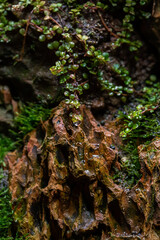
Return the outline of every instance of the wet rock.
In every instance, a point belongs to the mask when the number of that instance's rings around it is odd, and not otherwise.
[[[66,115],[67,107],[63,105],[55,109],[50,119],[44,123],[42,130],[45,134],[45,138],[40,141],[36,138],[37,134],[36,130],[29,134],[21,156],[17,156],[16,152],[8,155],[8,166],[10,174],[10,188],[14,205],[18,202],[19,196],[23,197],[19,209],[15,212],[15,216],[18,216],[20,208],[24,205],[26,210],[24,214],[23,219],[20,224],[24,233],[28,228],[30,235],[32,229],[34,239],[44,236],[46,231],[53,239],[54,233],[52,227],[58,229],[57,234],[57,239],[61,239],[61,235],[64,230],[65,237],[69,235],[66,231],[71,230],[71,235],[78,235],[96,229],[103,221],[107,222],[108,215],[105,211],[107,200],[103,195],[107,196],[107,186],[110,190],[112,196],[112,188],[114,188],[113,199],[117,196],[121,196],[122,190],[116,185],[114,185],[113,181],[109,176],[109,169],[114,165],[117,160],[117,149],[110,148],[111,144],[114,144],[112,137],[112,133],[108,131],[104,127],[98,126],[90,111],[83,106],[80,111],[85,120],[79,125],[74,127]],[[97,193],[95,189],[99,189]]]
[[[54,98],[57,94],[58,84],[57,78],[51,74],[49,69],[55,62],[55,57],[53,53],[47,48],[45,44],[40,43],[37,39],[37,32],[30,26],[24,43],[24,38],[16,31],[10,33],[9,36],[11,40],[9,43],[1,43],[0,54],[0,85],[4,85],[9,87],[12,96],[14,100],[20,100],[24,102],[30,101],[34,101],[40,98],[47,100],[49,94],[50,98]],[[17,6],[17,1],[12,1],[12,8],[10,13],[13,19],[19,20],[26,19],[31,15],[29,7],[26,11],[22,6]],[[35,14],[32,14],[33,19]]]
[[[9,171],[9,183],[15,216],[19,223],[22,234],[28,233],[31,239],[109,239],[158,239],[159,235],[159,207],[160,203],[159,188],[159,167],[160,140],[157,139],[148,146],[139,146],[139,153],[141,161],[141,165],[142,177],[136,186],[130,190],[126,190],[113,182],[110,169],[117,164],[117,144],[113,130],[109,131],[105,126],[99,126],[90,111],[84,106],[81,107],[81,113],[84,119],[81,124],[74,126],[68,117],[69,111],[67,106],[62,103],[58,107],[54,109],[49,120],[44,123],[40,128],[29,133],[26,139],[22,153],[15,152],[8,154],[6,160]]]
[[[21,53],[20,52],[21,49],[17,49],[11,45],[6,45],[0,49],[0,59],[1,63],[0,70],[0,84],[8,86],[14,99],[20,99],[23,101],[32,101],[38,99],[39,97],[47,99],[49,93],[53,99],[57,92],[57,85],[58,83],[55,77],[51,73],[49,69],[52,65],[53,61],[46,57],[50,54],[45,48],[45,53],[43,57],[36,53],[31,51],[30,46],[26,44],[26,52],[29,53],[24,55],[22,60],[17,62],[13,60],[14,56]],[[13,39],[13,42],[19,40]],[[6,52],[10,52],[7,56]],[[42,49],[43,52],[43,48]]]
[[[105,105],[105,101],[103,97],[102,97],[98,99],[94,99],[91,105],[91,108],[94,110],[99,110],[104,109]]]
[[[2,169],[0,169],[1,179],[0,186],[0,190],[8,187],[8,171],[6,170],[2,172]]]
[[[150,3],[154,2],[153,3],[151,8],[152,12],[152,18],[149,19],[146,25],[146,20],[145,22],[143,21],[141,25],[141,29],[140,29],[143,34],[150,45],[152,49],[153,52],[154,50],[159,60],[160,53],[160,49],[159,45],[160,41],[160,2],[159,0],[155,0]]]
[[[19,110],[18,102],[14,100],[13,99],[10,92],[9,88],[6,86],[0,86],[0,132],[3,133],[8,133],[8,130],[12,127],[13,123],[13,118],[14,116]]]

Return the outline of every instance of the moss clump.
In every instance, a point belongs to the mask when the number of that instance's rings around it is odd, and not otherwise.
[[[7,180],[7,176],[3,171],[2,166],[4,166],[4,157],[7,152],[13,150],[14,145],[12,140],[11,139],[4,136],[0,135],[0,239],[9,239],[11,238],[7,238],[9,230],[11,226],[13,219],[13,212],[11,206],[10,200],[11,200],[8,187]]]
[[[31,131],[38,126],[39,123],[44,121],[50,116],[51,110],[42,104],[27,103],[29,104],[27,105],[23,105],[23,107],[21,107],[21,112],[15,117],[14,122],[14,130],[11,130],[11,134],[12,133],[16,143],[21,143],[24,137],[27,133]]]
[[[117,172],[115,179],[119,179],[120,182],[125,182],[132,187],[139,179],[141,175],[140,172],[140,167],[138,153],[137,149],[138,145],[143,144],[147,144],[155,137],[160,137],[160,124],[159,120],[160,114],[160,84],[156,82],[155,76],[151,75],[149,80],[146,81],[146,85],[143,89],[142,94],[143,92],[143,96],[141,99],[137,99],[135,105],[137,106],[131,110],[128,106],[124,107],[125,111],[123,112],[119,112],[119,116],[123,123],[123,127],[121,131],[121,135],[123,139],[124,145],[122,151],[126,156],[121,159],[122,172],[120,173]]]
[[[8,137],[1,135],[0,136],[0,166],[1,168],[4,164],[4,157],[7,152],[10,151],[14,149],[14,143],[12,139]]]
[[[121,136],[122,136],[124,140],[129,138],[133,139],[134,138],[138,138],[144,141],[151,139],[156,136],[160,136],[160,126],[159,122],[160,106],[160,83],[153,83],[153,75],[152,75],[149,80],[146,81],[146,83],[152,85],[148,87],[147,85],[144,87],[142,92],[143,96],[141,99],[137,99],[136,107],[134,110],[130,110],[126,108],[125,113],[121,112],[120,113],[120,118],[123,119],[124,123],[124,128],[121,132]]]
[[[10,196],[8,188],[4,188],[0,189],[0,239],[8,236],[8,230],[10,229],[13,219],[13,213],[11,207],[10,200]],[[1,171],[0,178],[1,183],[3,179],[3,174]]]
[[[129,187],[129,188],[135,185],[140,178],[141,176],[140,170],[140,166],[138,152],[137,145],[135,141],[136,140],[130,140],[125,142],[124,141],[124,145],[121,150],[123,154],[123,158],[122,156],[120,163],[121,163],[121,171],[115,169],[115,174],[113,178],[117,183],[123,185],[121,186]]]

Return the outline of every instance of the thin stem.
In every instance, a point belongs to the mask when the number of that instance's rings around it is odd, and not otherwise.
[[[100,12],[101,11],[97,11],[102,23],[105,28],[110,34],[116,38],[118,38],[118,36],[114,33],[113,33],[111,29],[110,31],[110,29],[106,24]]]

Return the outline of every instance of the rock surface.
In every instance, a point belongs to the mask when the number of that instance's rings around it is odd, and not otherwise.
[[[19,222],[21,234],[29,233],[30,239],[51,239],[49,240],[74,239],[94,240],[129,239],[158,240],[160,236],[159,230],[160,228],[159,210],[160,212],[159,179],[160,139],[156,139],[148,146],[139,146],[139,153],[141,164],[142,177],[136,186],[130,190],[125,189],[114,183],[113,179],[111,174],[113,167],[119,168],[118,159],[118,151],[117,147],[120,143],[116,139],[116,122],[112,132],[103,127],[97,123],[92,114],[85,106],[81,106],[81,113],[84,119],[81,124],[74,124],[68,119],[69,111],[67,106],[62,103],[57,107],[53,111],[50,119],[26,136],[23,151],[8,154],[6,159],[9,172],[9,184],[12,195],[12,203],[15,214],[15,219]]]
[[[6,86],[0,86],[0,132],[3,133],[8,133],[8,129],[12,127],[13,123],[13,115],[14,117],[19,110],[18,103],[18,102],[13,99],[10,92],[9,88]]]
[[[14,100],[20,100],[24,102],[30,101],[34,101],[41,98],[45,101],[48,99],[53,99],[57,96],[57,91],[59,85],[57,77],[52,75],[49,69],[51,66],[55,65],[57,58],[54,51],[49,50],[47,47],[47,43],[39,43],[38,38],[39,34],[31,24],[25,38],[19,34],[19,29],[12,31],[8,34],[11,40],[9,43],[1,43],[0,54],[0,85],[4,85],[9,87],[12,96]],[[85,13],[82,19],[79,19],[79,28],[81,28],[83,34],[89,36],[88,44],[96,44],[97,48],[107,52],[113,52],[112,61],[116,63],[118,61],[120,65],[127,68],[130,72],[132,79],[138,83],[141,83],[149,77],[155,62],[155,58],[147,49],[145,45],[140,51],[135,60],[134,55],[123,46],[125,50],[118,50],[117,53],[113,51],[112,45],[112,38],[109,33],[104,27],[101,20],[98,16],[97,12],[91,9],[91,10]],[[19,21],[24,19],[28,20],[29,17],[35,20],[36,16],[31,11],[31,6],[29,6],[25,9],[17,8],[17,1],[13,0],[10,14],[14,20]],[[71,21],[69,10],[65,5],[65,11],[62,11],[61,16],[64,26],[69,27],[71,32],[75,26]],[[118,31],[122,32],[122,27],[119,20],[108,14],[104,18],[105,21],[110,23],[110,27],[113,25]],[[115,77],[108,71],[104,71],[104,78],[113,81]],[[102,91],[98,94],[97,89],[94,92],[95,85],[93,85],[92,93],[94,91],[93,96],[98,95],[105,95]],[[116,97],[114,102],[111,98],[111,104],[117,106]],[[56,13],[54,14],[55,20],[61,23]],[[104,103],[100,99],[99,101],[100,107],[103,107]],[[139,34],[134,32],[136,38],[139,39]],[[51,0],[46,0],[46,4],[50,4]],[[44,19],[40,14],[38,17],[42,20]],[[54,39],[59,41],[59,37]],[[148,23],[147,21],[146,27],[148,27]],[[76,42],[77,46],[80,43]],[[81,72],[78,76],[81,77]],[[83,55],[82,51],[79,52]],[[84,99],[86,99],[85,95]]]
[[[20,53],[22,45],[22,39],[19,39],[17,35],[13,40],[13,45],[5,44],[0,50],[0,63],[1,61],[0,70],[0,84],[3,85],[8,86],[11,92],[12,96],[15,100],[21,99],[21,101],[33,101],[39,98],[39,97],[47,99],[49,94],[53,99],[57,93],[57,88],[58,83],[55,77],[51,73],[49,69],[52,66],[53,62],[50,58],[50,52],[46,49],[45,49],[42,57],[42,52],[40,53],[31,50],[30,45],[27,40],[25,51],[25,54],[22,60],[17,62],[14,59],[15,56]],[[14,47],[16,46],[16,42],[20,42],[20,46]],[[43,52],[43,48],[41,45],[41,49]]]

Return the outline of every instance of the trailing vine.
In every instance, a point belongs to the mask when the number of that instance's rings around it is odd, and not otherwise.
[[[156,82],[154,82],[155,80],[155,76],[151,75],[150,80],[145,81],[151,86],[145,86],[143,89],[143,98],[137,99],[137,104],[136,109],[132,110],[126,109],[125,113],[121,112],[119,113],[120,118],[122,118],[124,122],[124,128],[121,132],[121,136],[125,139],[131,138],[135,138],[137,137],[143,139],[154,138],[152,137],[160,136],[160,127],[158,119],[159,115],[160,103],[160,84]]]
[[[21,61],[24,55],[28,32],[30,29],[38,33],[38,38],[41,43],[45,42],[49,50],[55,54],[57,60],[54,65],[50,69],[53,75],[56,75],[64,89],[64,95],[66,99],[66,102],[72,110],[71,115],[73,122],[81,120],[81,117],[79,113],[80,101],[80,95],[82,95],[85,90],[88,90],[93,81],[104,91],[108,92],[110,96],[116,95],[121,97],[124,102],[126,97],[134,92],[134,88],[135,82],[131,79],[129,71],[126,66],[114,60],[113,55],[114,49],[123,45],[128,45],[130,51],[137,51],[143,44],[138,40],[133,40],[132,37],[134,30],[134,26],[133,25],[135,18],[149,17],[150,15],[146,10],[145,6],[150,3],[148,0],[144,1],[131,1],[129,0],[121,1],[121,6],[120,8],[117,0],[105,2],[106,1],[84,1],[84,3],[80,4],[73,0],[55,1],[50,4],[46,1],[21,0],[15,6],[6,0],[4,1],[0,0],[0,4],[1,19],[0,30],[1,28],[0,39],[1,42],[8,42],[12,40],[10,37],[10,32],[19,29],[19,33],[23,36],[23,45],[20,53],[17,57],[17,61]],[[90,34],[83,33],[83,28],[79,27],[81,15],[94,12],[98,14],[101,24],[112,38],[110,49],[108,52],[104,52],[100,49],[90,42],[91,38]],[[121,22],[120,31],[115,30],[106,24],[103,16],[111,11],[114,12],[119,11],[121,12],[119,19]],[[21,13],[23,14],[29,5],[31,9],[30,14],[22,19],[15,21],[9,21],[9,13],[11,12],[17,16]],[[65,18],[70,18],[71,26],[62,23],[62,19],[65,15]],[[106,72],[110,72],[112,76],[110,79],[106,79]]]

